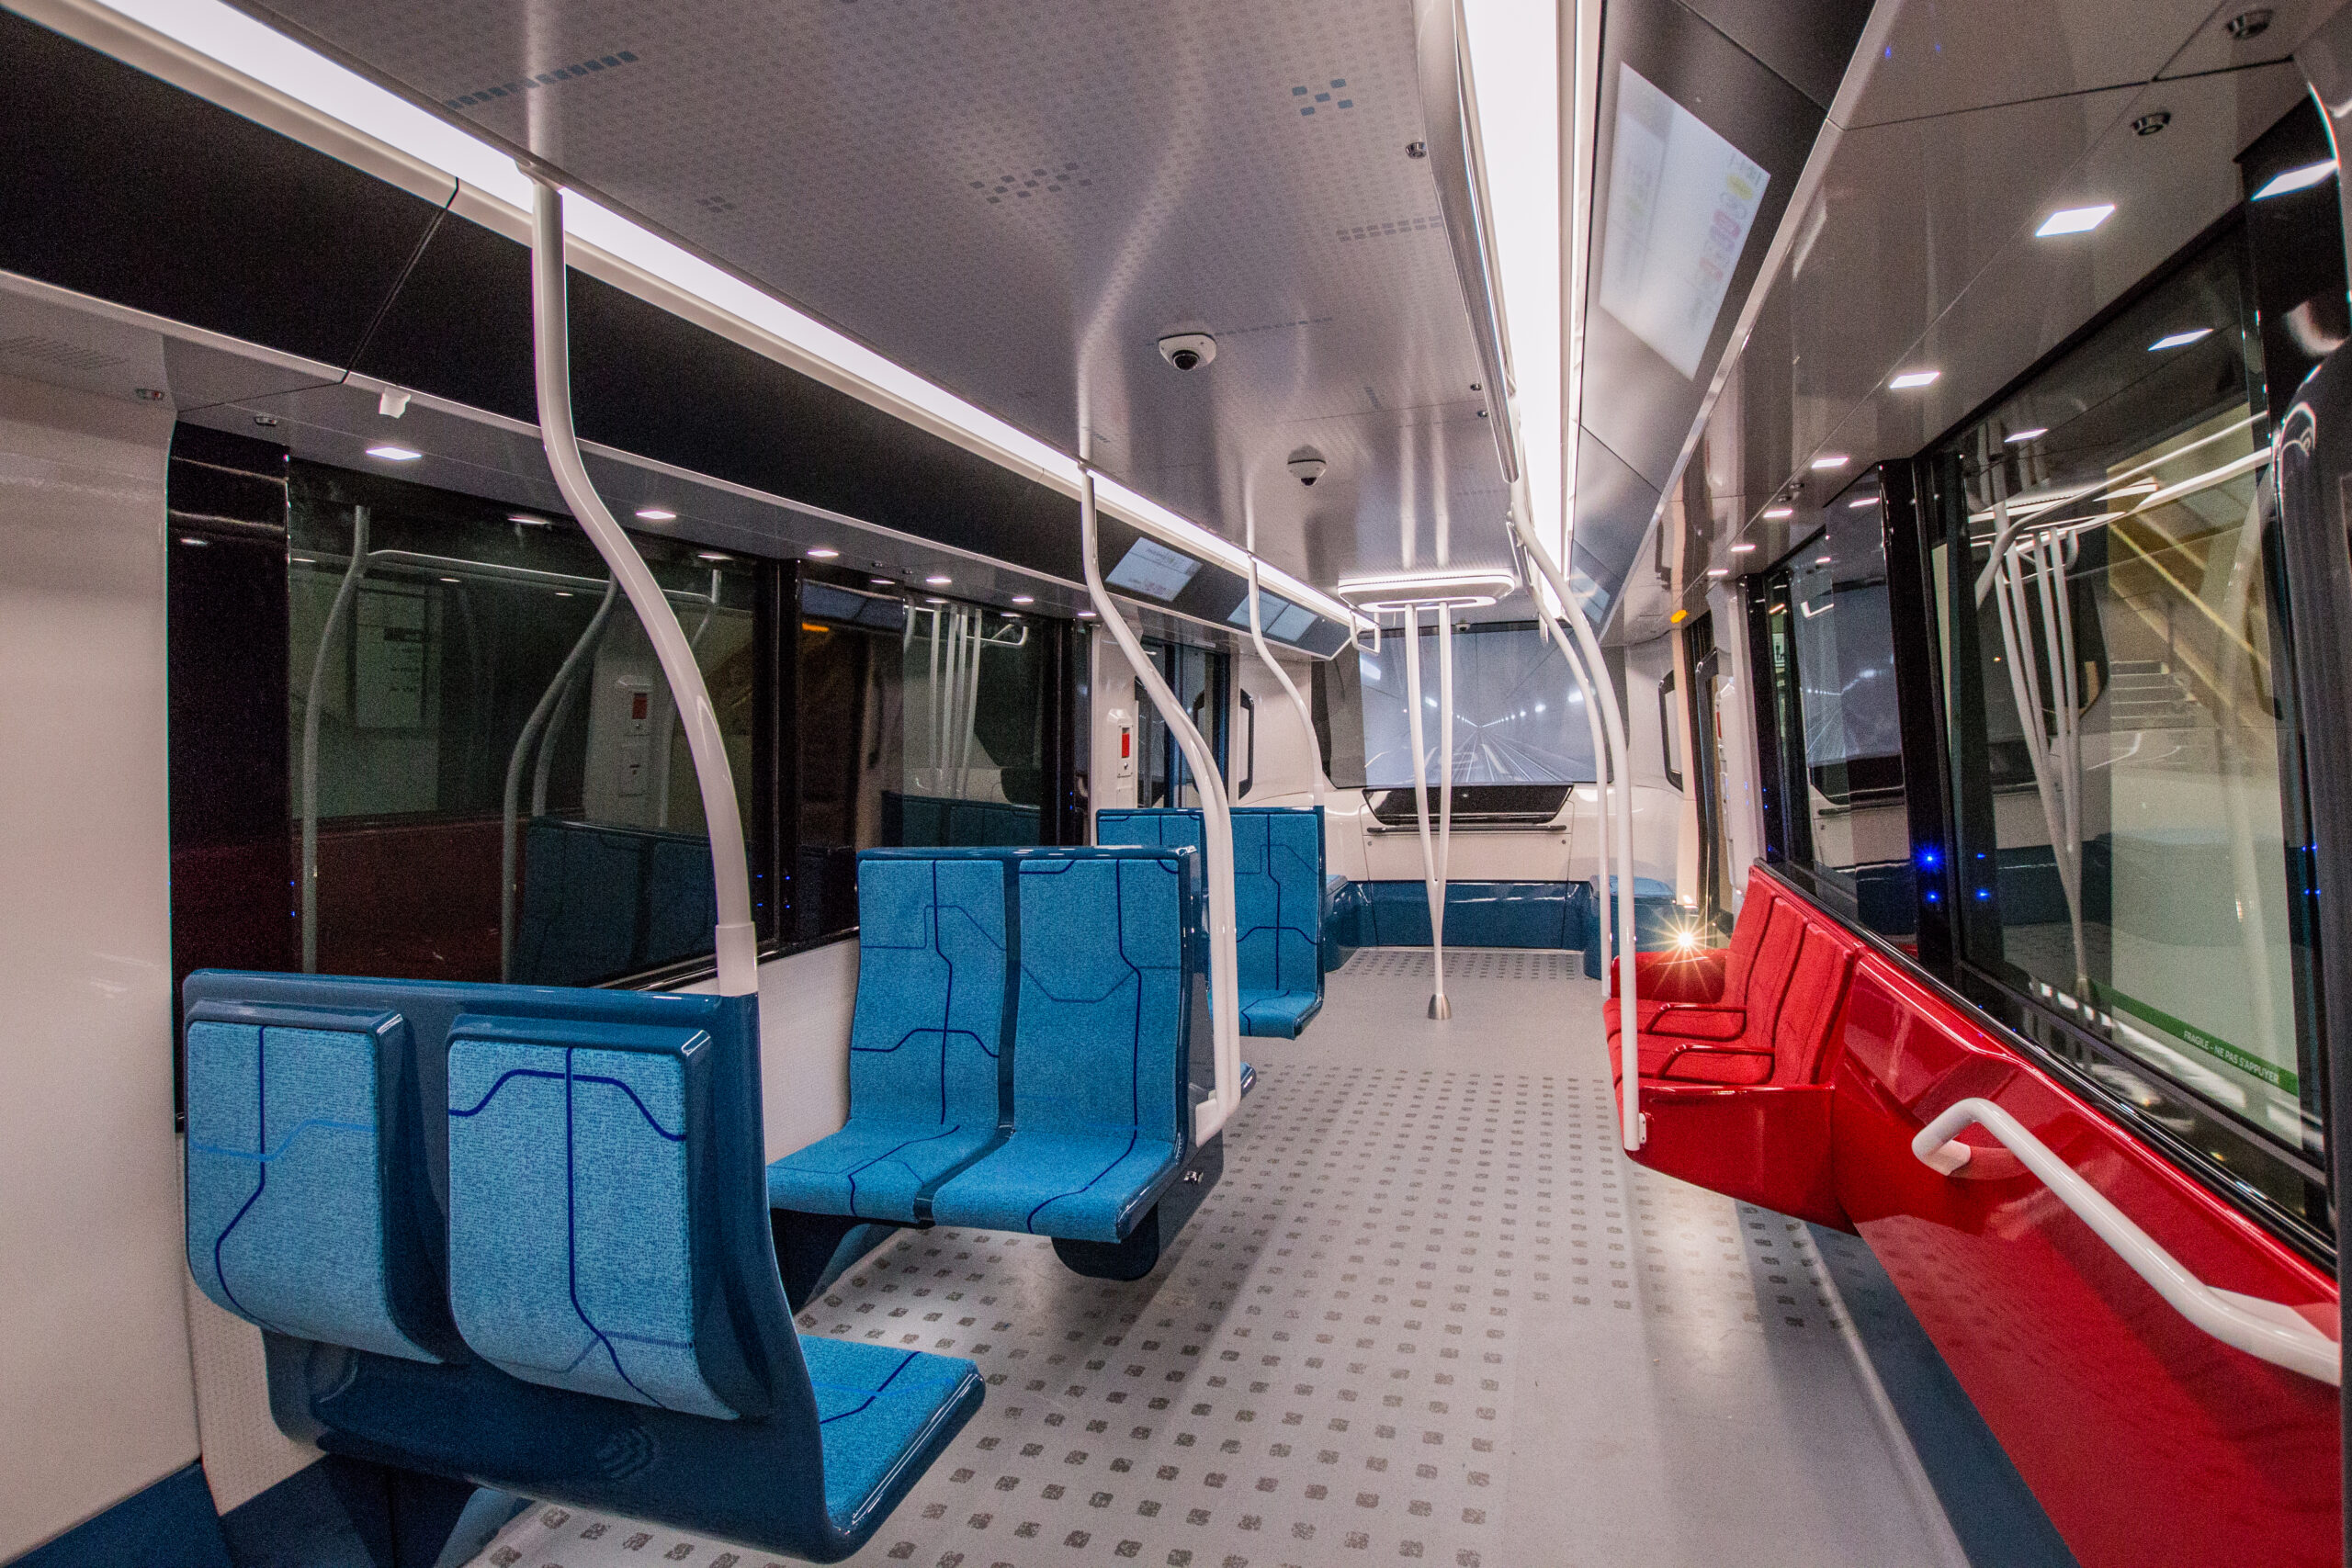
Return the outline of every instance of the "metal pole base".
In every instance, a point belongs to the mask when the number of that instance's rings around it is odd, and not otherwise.
[[[1433,994],[1428,1005],[1428,1017],[1431,1020],[1448,1020],[1451,1016],[1450,1002],[1445,995],[1442,992]]]

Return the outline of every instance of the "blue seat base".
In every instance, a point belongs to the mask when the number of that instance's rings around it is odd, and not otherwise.
[[[926,1222],[936,1188],[998,1142],[998,1127],[904,1123],[853,1118],[842,1130],[768,1166],[766,1178],[770,1207],[905,1224]]]
[[[1296,1038],[1321,1009],[1324,998],[1311,992],[1243,990],[1240,1015],[1240,1032],[1244,1036]]]

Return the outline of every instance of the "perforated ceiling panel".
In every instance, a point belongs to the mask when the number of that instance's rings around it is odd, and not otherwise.
[[[1015,6],[933,0],[803,0],[777,6],[697,0],[516,4],[510,0],[423,0],[395,8],[348,0],[277,0],[255,10],[482,131],[546,158],[579,186],[628,209],[1011,422],[1069,451],[1086,407],[1100,466],[1146,493],[1238,539],[1249,486],[1264,552],[1317,581],[1403,565],[1503,563],[1503,482],[1473,385],[1481,378],[1428,164],[1406,154],[1424,136],[1408,0],[1152,0],[1104,6],[1052,0]],[[1215,334],[1215,363],[1186,374],[1162,362],[1155,343],[1175,331]],[[1286,475],[1286,457],[1311,444],[1332,466],[1311,492]]]

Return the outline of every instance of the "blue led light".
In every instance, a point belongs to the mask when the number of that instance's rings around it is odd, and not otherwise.
[[[1917,858],[1918,865],[1923,869],[1934,870],[1939,867],[1942,863],[1942,856],[1939,849],[1933,846],[1927,846],[1918,851]]]
[[[1984,887],[1979,887],[1975,893],[1975,897],[1980,901],[1988,901],[1991,896],[1991,889]]]

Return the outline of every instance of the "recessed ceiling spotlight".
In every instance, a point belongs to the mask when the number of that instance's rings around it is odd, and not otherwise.
[[[1753,541],[1739,541],[1730,546],[1730,553],[1736,555],[1752,553],[1758,547]]]
[[[508,514],[508,521],[518,525],[531,526],[549,526],[552,523],[552,519],[534,514],[517,513]]]
[[[1721,579],[1728,576],[1730,572],[1729,567],[1713,567],[1707,570],[1707,576],[1711,578]]]
[[[439,581],[447,583],[459,583],[460,578],[454,576],[444,575],[439,577]]]
[[[2337,172],[2337,164],[2332,159],[2282,172],[2265,184],[2248,199],[2259,201],[2306,189],[2323,183]]]
[[[1778,521],[1784,520],[1794,516],[1794,510],[1792,506],[1781,505],[1765,508],[1761,513],[1763,519]]]
[[[1004,618],[1016,619],[1023,617],[1021,612],[1013,611],[1001,612]]]
[[[2048,238],[2087,232],[2098,229],[2116,209],[2112,203],[2056,210],[2051,214],[2035,231],[2035,238]]]
[[[1813,564],[1821,565],[1830,565],[1833,558],[1830,555],[1825,554],[1815,558]]]
[[[1012,596],[1012,603],[1017,605],[1028,605],[1035,604],[1034,596],[1023,594]]]
[[[1874,495],[1865,495],[1851,500],[1847,503],[1849,509],[1864,509],[1880,504],[1881,497]]]
[[[674,512],[660,507],[649,506],[636,510],[634,515],[639,520],[650,522],[666,522],[675,520],[677,515]]]
[[[1891,378],[1889,385],[1891,389],[1911,389],[1927,386],[1939,378],[1940,369],[1924,369],[1899,374]]]
[[[877,586],[897,586],[894,579],[876,576],[869,578],[869,583]]]
[[[950,576],[944,574],[933,574],[925,577],[925,583],[930,586],[945,586],[950,584],[952,581]]]
[[[178,541],[182,546],[196,547],[209,547],[209,541],[201,537],[192,536],[181,536]]]
[[[419,452],[401,446],[389,445],[380,445],[367,448],[366,455],[383,461],[402,463],[419,460],[423,455]]]
[[[2199,341],[2211,333],[2211,327],[2199,327],[2165,335],[2149,345],[2149,352],[2160,352],[2190,344]]]
[[[696,552],[696,558],[710,562],[722,562],[733,559],[732,556],[724,552],[709,551]]]
[[[1097,613],[1090,609],[1078,611],[1078,618],[1097,618]]]
[[[2158,134],[2170,124],[2172,117],[2169,111],[2154,110],[2138,117],[2131,123],[2135,136],[2143,138]]]
[[[1840,468],[1849,464],[1850,457],[1844,454],[1825,454],[1812,459],[1811,468],[1815,470],[1827,470]]]
[[[2048,434],[2047,427],[2035,427],[2012,433],[2005,437],[2005,444],[2018,444],[2036,439]]]
[[[836,548],[825,547],[814,547],[805,552],[808,558],[824,560],[836,558],[840,553]]]
[[[929,604],[937,605],[947,604],[944,598],[934,596],[927,596],[923,602]]]

